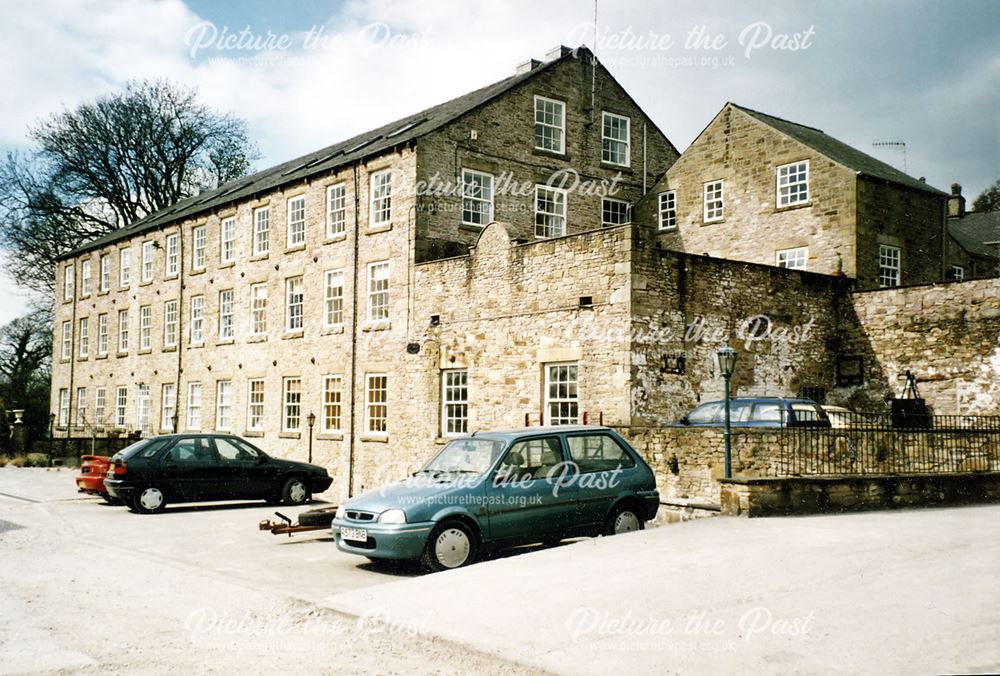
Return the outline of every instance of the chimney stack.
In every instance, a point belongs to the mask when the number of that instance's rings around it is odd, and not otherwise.
[[[966,201],[962,194],[962,186],[956,182],[951,185],[951,195],[948,200],[948,218],[963,218],[966,212]]]
[[[541,61],[534,59],[530,59],[517,65],[516,70],[516,75],[523,74],[529,72],[537,67],[541,65]]]

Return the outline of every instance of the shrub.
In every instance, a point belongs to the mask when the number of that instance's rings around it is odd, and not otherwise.
[[[0,467],[4,467],[8,462],[8,458],[6,456],[0,455]]]
[[[14,458],[10,459],[9,464],[15,467],[21,468],[25,466],[27,462],[27,458],[23,456],[15,456]]]

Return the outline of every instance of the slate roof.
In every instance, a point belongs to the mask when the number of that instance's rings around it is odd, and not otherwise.
[[[987,244],[987,242],[1000,242],[1000,212],[969,212],[960,218],[952,218],[948,220],[948,227],[949,233],[964,249],[973,254],[993,258],[1000,258],[1000,249],[997,244]]]
[[[61,255],[60,259],[68,258],[132,236],[192,217],[308,177],[329,172],[343,166],[405,144],[440,128],[561,62],[576,57],[582,52],[591,53],[584,47],[580,47],[522,73],[504,79],[456,98],[319,150],[182,200],[119,229],[96,238],[73,250]]]
[[[941,196],[948,196],[948,194],[842,142],[826,134],[822,130],[803,125],[731,103],[728,104],[844,166],[864,176],[883,180],[903,186]]]

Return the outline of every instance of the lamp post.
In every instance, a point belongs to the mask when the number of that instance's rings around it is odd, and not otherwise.
[[[730,385],[731,378],[735,369],[737,354],[734,349],[727,345],[717,349],[717,356],[720,370],[724,380],[724,400],[725,416],[724,439],[724,459],[725,465],[724,472],[727,479],[732,477],[731,456]]]
[[[50,413],[49,418],[50,422],[49,429],[48,458],[47,466],[52,467],[52,460],[54,429],[54,425],[56,417],[56,413]]]
[[[316,419],[314,412],[310,412],[307,417],[307,421],[309,428],[308,455],[308,462],[312,464],[313,431],[313,429]]]

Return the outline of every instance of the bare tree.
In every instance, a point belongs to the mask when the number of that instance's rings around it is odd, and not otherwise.
[[[29,135],[37,147],[29,154],[9,154],[0,168],[0,243],[7,249],[12,273],[18,284],[50,296],[54,282],[54,264],[56,257],[92,238],[134,222],[177,201],[246,174],[258,153],[248,138],[245,123],[233,115],[216,113],[197,101],[195,91],[163,80],[129,82],[124,90],[48,117],[30,128]]]
[[[5,409],[25,409],[24,422],[34,435],[43,435],[47,426],[49,409],[50,367],[52,348],[51,318],[47,310],[37,310],[0,327],[0,405]]]
[[[998,180],[980,194],[973,202],[973,210],[977,212],[983,212],[1000,211],[1000,180]]]

